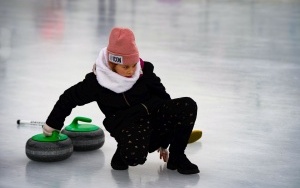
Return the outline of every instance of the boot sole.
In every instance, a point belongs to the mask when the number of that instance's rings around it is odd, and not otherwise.
[[[189,174],[193,174],[200,173],[199,169],[184,170],[177,169],[178,172],[182,174],[187,174],[185,175]]]
[[[174,165],[169,165],[171,164],[167,165],[167,169],[174,170],[178,169],[176,170],[181,174],[193,174],[200,173],[199,169],[197,168],[198,169],[183,170],[179,169]]]

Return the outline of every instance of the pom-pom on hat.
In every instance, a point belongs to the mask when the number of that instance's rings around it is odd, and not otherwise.
[[[111,30],[111,31],[109,39],[109,43],[107,47],[108,59],[108,61],[117,64],[131,65],[136,63],[139,62],[139,53],[135,42],[135,38],[133,33],[130,29],[126,28],[116,27]]]

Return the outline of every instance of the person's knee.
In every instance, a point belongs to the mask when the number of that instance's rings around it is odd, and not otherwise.
[[[192,98],[188,97],[185,97],[181,98],[182,101],[185,105],[186,106],[190,108],[197,109],[197,104]]]
[[[130,166],[135,166],[139,165],[144,164],[146,160],[146,156],[142,156],[136,155],[132,153],[131,154],[122,156],[121,154],[121,156],[124,162]]]
[[[143,146],[145,145],[134,144],[130,144],[124,147],[120,148],[120,154],[123,161],[130,166],[135,166],[140,164],[144,164],[146,160],[148,153],[148,148],[144,147]]]

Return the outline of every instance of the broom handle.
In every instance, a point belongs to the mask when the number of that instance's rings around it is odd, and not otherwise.
[[[26,125],[24,124],[34,125],[41,126],[45,124],[45,122],[38,121],[26,120],[19,120],[21,119],[17,120],[17,124],[19,125],[23,124]]]

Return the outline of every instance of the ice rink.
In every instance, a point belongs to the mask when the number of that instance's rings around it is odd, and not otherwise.
[[[139,188],[143,187],[188,188],[296,188],[300,187],[300,20],[300,0],[150,0],[146,1],[128,0],[0,0],[0,167],[0,188],[7,188],[97,188]],[[40,126],[16,126],[17,119],[45,121],[57,100],[64,90],[78,82],[90,71],[100,50],[107,45],[110,29],[115,26],[129,27],[134,31],[142,59],[154,63],[156,73],[161,79],[172,98],[190,96],[198,103],[198,115],[195,128],[203,130],[203,136],[199,141],[188,145],[186,152],[192,162],[197,164],[201,172],[195,175],[182,175],[175,171],[168,170],[156,152],[149,154],[148,159],[144,165],[130,168],[125,171],[114,171],[109,164],[117,146],[115,140],[105,131],[105,145],[98,150],[89,152],[74,152],[71,157],[61,162],[45,163],[32,161],[25,155],[25,144],[30,137],[43,131]],[[91,118],[95,124],[102,128],[103,115],[95,102],[84,106],[75,108],[65,122],[67,126],[77,115]]]

